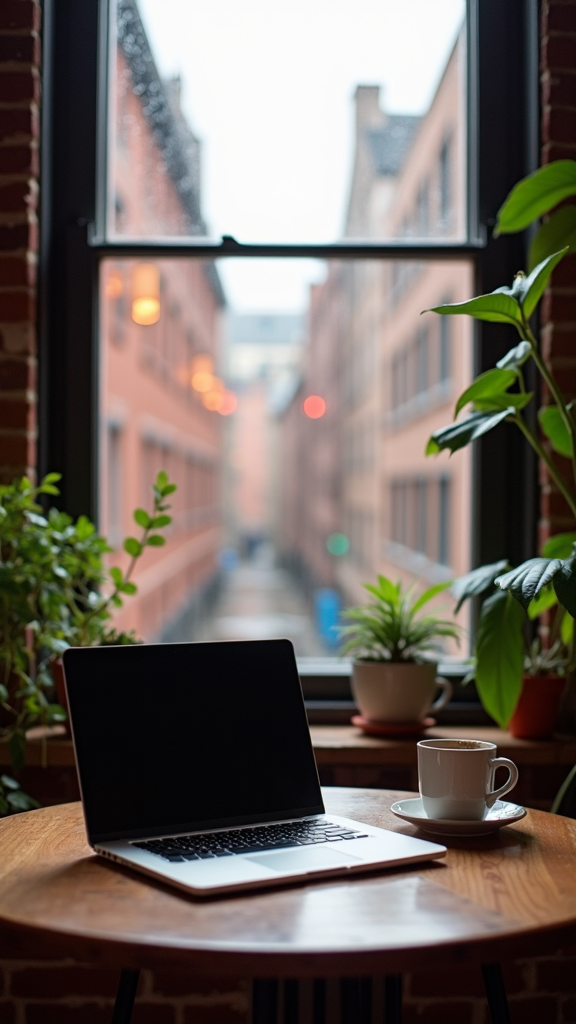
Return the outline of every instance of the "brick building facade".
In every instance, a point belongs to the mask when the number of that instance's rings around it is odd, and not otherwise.
[[[35,312],[36,283],[38,168],[38,111],[40,96],[40,5],[32,0],[4,0],[0,7],[0,474],[5,480],[20,472],[33,471],[36,463],[36,321]],[[0,979],[0,1020],[5,1024],[104,1024],[110,1020],[116,972],[78,966],[70,962],[40,963],[17,959],[0,936],[0,954],[3,958]],[[542,0],[542,161],[563,157],[576,158],[576,2],[572,0]],[[133,1022],[144,1024],[241,1024],[247,1017],[246,985],[234,979],[215,990],[212,985],[192,981],[182,972],[144,973]],[[573,948],[555,957],[534,958],[503,965],[514,1023],[574,1024],[576,1013],[574,990],[576,955]],[[457,972],[421,972],[406,978],[406,1024],[482,1024],[488,1020],[479,971],[462,969]],[[546,353],[569,395],[575,394],[576,294],[572,256],[555,275],[544,304],[542,334]],[[542,529],[554,531],[564,524],[564,511],[544,479],[542,510]]]

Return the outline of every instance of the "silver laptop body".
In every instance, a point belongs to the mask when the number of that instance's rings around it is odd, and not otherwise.
[[[325,813],[293,649],[287,639],[69,649],[64,656],[67,693],[88,839],[97,854],[200,896],[354,873],[444,857],[446,847]]]

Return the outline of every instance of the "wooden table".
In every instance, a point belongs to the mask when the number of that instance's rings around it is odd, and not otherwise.
[[[498,960],[553,951],[576,937],[576,821],[531,810],[525,819],[488,838],[449,841],[447,861],[370,875],[204,901],[200,901],[97,858],[87,846],[80,804],[66,804],[27,813],[0,821],[0,928],[18,957],[67,955],[92,964],[120,967],[123,971],[114,1024],[129,1020],[140,967],[179,966],[200,975],[242,975],[259,979],[387,976],[388,1023],[400,1021],[400,974],[426,965],[428,970],[478,962],[483,965],[493,1022],[509,1021]],[[372,790],[325,789],[326,810],[417,836],[417,830],[393,817],[388,806],[403,794]],[[261,980],[256,986],[253,1021],[272,1021],[276,982]]]

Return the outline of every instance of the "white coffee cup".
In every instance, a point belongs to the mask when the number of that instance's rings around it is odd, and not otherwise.
[[[469,739],[429,739],[418,742],[419,789],[425,814],[432,819],[459,820],[483,820],[494,803],[514,787],[518,779],[518,769],[510,759],[495,756],[498,750],[494,743]],[[495,769],[501,766],[508,768],[509,777],[505,784],[494,791]]]

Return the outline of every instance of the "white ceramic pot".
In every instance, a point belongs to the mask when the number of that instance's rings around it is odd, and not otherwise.
[[[353,696],[361,715],[373,721],[396,723],[421,721],[428,713],[440,710],[451,698],[453,688],[447,680],[436,678],[437,665],[432,663],[421,664],[366,661],[359,660],[354,662],[352,681]],[[442,691],[435,701],[435,695],[439,687]]]

